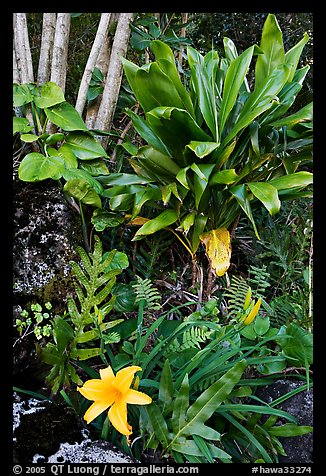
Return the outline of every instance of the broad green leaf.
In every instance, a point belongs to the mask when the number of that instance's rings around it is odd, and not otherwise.
[[[223,141],[223,146],[227,145],[240,131],[246,127],[258,116],[270,108],[275,100],[277,95],[283,87],[287,80],[289,73],[289,67],[286,65],[282,65],[273,70],[270,76],[267,77],[264,82],[251,93],[246,101],[242,110],[233,129],[231,130]]]
[[[206,225],[208,219],[207,215],[200,214],[196,214],[194,222],[194,225],[191,231],[191,239],[192,253],[196,253],[197,250],[201,241],[200,237],[203,232]]]
[[[206,123],[212,134],[213,140],[217,143],[219,140],[219,135],[217,113],[215,94],[215,83],[212,78],[209,78],[205,66],[198,63],[191,68],[191,80],[197,96],[199,108]]]
[[[311,365],[313,362],[313,334],[307,331],[296,324],[292,322],[287,326],[286,331],[286,335],[291,337],[287,339],[282,339],[281,344],[284,353],[287,358],[291,358],[290,362],[294,363],[294,365]]]
[[[225,55],[227,59],[228,59],[230,63],[238,57],[238,53],[235,45],[233,41],[227,37],[223,37],[223,43]]]
[[[195,172],[193,181],[194,185],[195,200],[196,208],[198,209],[201,199],[205,190],[208,185],[209,178],[212,171],[215,166],[212,164],[198,164],[198,165],[194,163],[189,167]]]
[[[189,407],[189,385],[188,374],[186,374],[180,386],[180,388],[174,401],[172,417],[171,421],[174,434],[178,434],[184,426],[186,422],[186,413]]]
[[[284,115],[294,102],[298,94],[302,88],[302,85],[296,82],[292,82],[285,85],[279,95],[279,104],[275,103],[266,113],[259,121],[260,126],[266,123],[269,123],[276,120]]]
[[[161,412],[160,408],[153,402],[151,404],[146,406],[145,409],[146,410],[156,437],[162,444],[165,449],[169,444],[170,437],[169,432],[166,421]]]
[[[106,185],[111,185],[109,186],[117,185],[121,186],[125,185],[138,184],[146,184],[151,182],[151,180],[149,180],[143,177],[133,174],[123,173],[112,173],[106,177],[103,177],[101,181],[103,183]]]
[[[49,178],[57,180],[61,177],[64,170],[64,162],[62,158],[57,156],[54,157],[52,156],[47,157],[39,153],[33,153],[27,154],[22,161],[18,169],[18,175],[20,180],[30,182],[40,181]]]
[[[102,352],[100,348],[91,348],[89,349],[76,349],[72,351],[70,355],[72,359],[79,360],[87,360],[97,356],[101,355]]]
[[[187,59],[190,67],[192,67],[197,64],[203,64],[204,62],[204,58],[197,50],[192,47],[188,46],[187,49]]]
[[[165,228],[176,222],[178,218],[178,214],[176,210],[172,209],[168,209],[163,212],[153,219],[145,223],[136,233],[132,241],[136,241],[144,236],[155,233],[157,231]]]
[[[84,160],[88,160],[97,158],[102,157],[108,158],[107,154],[99,142],[93,137],[86,133],[80,132],[72,132],[67,135],[66,140],[66,144],[68,144],[72,151],[79,159]]]
[[[110,198],[110,200],[109,205],[111,210],[122,211],[128,211],[132,207],[134,200],[134,195],[130,193],[124,193],[122,194],[116,195]]]
[[[241,86],[247,74],[254,50],[254,46],[252,46],[246,50],[239,56],[232,61],[228,69],[224,83],[222,101],[220,109],[219,122],[220,120],[220,129],[222,132],[227,119],[236,101]]]
[[[70,342],[74,337],[74,332],[72,328],[67,321],[60,316],[56,316],[54,319],[53,332],[55,343],[56,343],[58,352],[63,353]]]
[[[147,141],[147,143],[154,147],[157,150],[163,154],[168,155],[170,154],[168,149],[164,143],[157,135],[151,127],[148,122],[141,117],[136,114],[130,109],[126,108],[127,115],[131,118],[133,125],[135,129],[142,138]]]
[[[182,454],[196,456],[203,456],[202,452],[193,440],[188,440],[180,439],[180,441],[176,441],[171,445],[171,449],[178,452]],[[213,458],[217,458],[225,462],[225,460],[231,460],[231,456],[223,450],[212,444],[206,443],[211,454]]]
[[[190,212],[180,221],[180,225],[177,229],[178,231],[182,231],[186,234],[188,233],[190,229],[194,224],[195,219],[196,215],[196,212]]]
[[[206,232],[200,235],[200,239],[205,246],[207,255],[212,264],[212,268],[218,276],[223,276],[228,269],[230,265],[231,251],[230,238],[230,234],[226,228],[221,228]]]
[[[128,268],[129,264],[129,261],[127,256],[124,252],[116,251],[112,260],[109,265],[104,269],[105,273],[106,273],[112,270],[122,270]],[[110,252],[107,252],[103,254],[102,261],[103,261],[108,257]]]
[[[72,180],[77,179],[75,180],[80,180],[80,179],[85,181],[94,189],[96,193],[101,194],[103,194],[104,190],[101,184],[85,170],[83,170],[75,168],[71,168],[63,171],[63,176],[66,181]]]
[[[268,316],[263,317],[262,315],[258,314],[255,319],[254,322],[254,331],[255,331],[257,335],[262,336],[269,330],[270,326],[270,320]]]
[[[281,205],[278,195],[277,189],[269,183],[261,182],[248,182],[248,186],[255,197],[263,203],[263,204],[272,216],[277,213],[280,209]]]
[[[106,164],[103,159],[92,159],[94,160],[87,161],[83,161],[79,164],[81,169],[86,171],[90,174],[95,177],[109,175],[110,173]]]
[[[304,187],[313,183],[313,173],[305,171],[299,171],[301,172],[296,172],[292,174],[285,175],[274,179],[269,180],[268,183],[270,184],[278,190],[285,190],[297,187]]]
[[[159,40],[155,40],[151,42],[151,48],[155,55],[155,59],[164,73],[172,80],[173,84],[177,91],[183,103],[185,109],[194,117],[194,112],[193,105],[188,92],[185,88],[181,81],[177,70],[174,56],[172,51],[170,47],[165,43]]]
[[[163,106],[176,107],[184,110],[184,104],[172,80],[161,68],[158,63],[154,62],[138,69],[134,78],[134,84],[130,84],[133,91],[141,106],[145,113],[157,107]]]
[[[147,113],[147,120],[154,131],[164,143],[179,166],[183,166],[187,165],[184,152],[185,147],[192,141],[211,141],[211,137],[203,131],[187,111],[173,107],[157,107]]]
[[[78,162],[76,157],[72,151],[71,151],[70,147],[65,144],[64,144],[57,150],[53,148],[48,148],[48,151],[49,155],[58,156],[62,158],[63,158],[65,167],[67,169],[77,169],[78,165]]]
[[[187,173],[191,166],[187,166],[179,170],[179,171],[176,176],[176,178],[186,189],[190,190],[190,189],[187,178]]]
[[[19,107],[29,103],[33,100],[33,97],[31,92],[27,84],[21,84],[13,83],[13,103],[15,107]]]
[[[218,184],[230,184],[234,182],[238,177],[238,176],[235,171],[235,169],[225,169],[220,171],[213,174],[210,178],[209,185],[212,186]]]
[[[39,89],[39,95],[34,95],[34,101],[37,107],[44,109],[44,108],[48,108],[57,104],[61,103],[65,101],[64,95],[62,90],[56,83],[52,82],[47,82],[42,85]]]
[[[229,189],[232,194],[235,198],[240,206],[248,217],[252,224],[257,238],[260,239],[252,213],[250,204],[248,196],[245,185],[243,184],[238,184],[240,185],[235,185],[233,186]]]
[[[158,397],[158,401],[161,402],[162,412],[164,416],[164,409],[171,403],[174,392],[172,377],[171,367],[168,359],[166,359],[164,363],[163,368],[161,374],[159,390]]]
[[[302,39],[294,46],[289,50],[286,52],[285,57],[285,61],[286,63],[291,65],[290,74],[288,80],[288,81],[292,81],[293,77],[294,77],[299,60],[303,49],[305,45],[309,40],[309,36],[306,32]]]
[[[47,117],[51,122],[66,131],[87,130],[86,126],[80,115],[72,105],[65,101],[49,108],[46,107],[44,110]]]
[[[64,186],[63,191],[74,197],[77,200],[88,205],[98,208],[102,208],[101,200],[99,196],[89,183],[89,182],[84,179],[72,179],[68,180]]]
[[[184,426],[174,438],[177,442],[177,438],[180,434],[186,436],[198,431],[198,425],[201,424],[203,425],[213,414],[217,409],[226,399],[240,379],[246,367],[246,362],[243,360],[236,364],[221,377],[218,381],[213,384],[198,397],[195,402],[191,405],[186,414],[186,422]],[[204,436],[202,433],[200,436]]]
[[[30,132],[33,128],[34,127],[30,125],[28,119],[19,117],[13,117],[13,134],[18,133],[16,132],[26,133]]]
[[[50,134],[46,139],[46,144],[48,145],[52,145],[58,142],[61,142],[64,138],[64,134],[62,133],[53,133],[55,134]]]
[[[161,193],[163,202],[165,205],[169,203],[171,195],[172,193],[181,203],[182,201],[182,199],[180,197],[178,192],[177,185],[175,182],[172,182],[168,184],[161,187]]]
[[[266,19],[263,27],[260,46],[264,54],[258,56],[255,71],[255,89],[261,85],[268,76],[272,73],[275,68],[284,63],[285,56],[282,33],[276,18],[274,14],[269,14]]]
[[[23,142],[30,143],[35,141],[39,139],[39,137],[37,135],[33,134],[22,134],[21,137],[20,137]]]
[[[156,188],[148,188],[146,189],[135,193],[134,199],[134,203],[131,220],[132,219],[134,219],[140,212],[142,207],[147,201],[154,200],[159,200],[163,197],[162,196],[160,189]]]
[[[124,222],[124,218],[119,216],[115,213],[109,212],[105,210],[98,208],[94,210],[91,220],[91,222],[94,226],[95,230],[98,232],[104,231],[106,228],[110,228],[118,226],[122,223]]]
[[[298,123],[302,122],[311,121],[313,118],[313,102],[312,102],[305,106],[297,112],[291,115],[277,121],[270,123],[275,127],[292,126]]]
[[[164,184],[173,181],[180,169],[179,165],[168,156],[162,153],[150,146],[144,146],[139,149],[137,156],[133,159],[128,160],[138,176],[148,177],[148,182],[157,181]]]
[[[192,141],[185,147],[187,147],[195,153],[197,157],[202,158],[203,158],[212,153],[219,145],[219,143],[215,142],[204,142]]]
[[[285,423],[285,424],[269,428],[268,432],[272,435],[279,437],[294,437],[304,435],[313,431],[313,427],[311,426],[298,425],[291,423]]]

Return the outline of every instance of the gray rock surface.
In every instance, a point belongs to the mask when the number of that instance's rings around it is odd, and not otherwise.
[[[33,398],[24,401],[15,393],[13,407],[13,436],[14,464],[45,463],[108,463],[133,463],[138,462],[122,452],[109,442],[102,440],[91,440],[90,433],[83,421],[72,409],[66,406],[56,404],[48,400],[41,401]]]
[[[18,305],[22,303],[38,300],[42,303],[49,301],[59,305],[65,302],[67,289],[71,280],[69,261],[76,258],[75,247],[83,244],[82,240],[80,219],[77,213],[69,206],[57,184],[50,181],[46,181],[35,184],[17,183],[13,202],[14,208],[13,266],[14,285],[13,290],[14,304]]]
[[[296,464],[303,463],[313,463],[313,432],[301,436],[291,437],[279,437],[287,456],[279,456],[279,463],[292,463]],[[310,389],[298,393],[287,399],[276,407],[287,412],[295,417],[299,425],[313,426],[313,391]],[[303,383],[299,381],[287,380],[277,380],[272,384],[262,388],[257,391],[256,395],[269,404],[276,399],[301,386]],[[282,423],[286,423],[285,419]]]

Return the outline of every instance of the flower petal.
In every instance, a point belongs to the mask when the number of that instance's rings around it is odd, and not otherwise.
[[[152,402],[152,398],[144,393],[141,392],[133,389],[129,389],[123,397],[123,401],[130,404],[135,404],[142,405],[149,404]]]
[[[89,407],[84,416],[84,418],[87,422],[88,424],[104,411],[110,406],[110,402],[106,401],[98,401],[96,402],[95,402]]]
[[[115,377],[113,372],[111,366],[108,367],[104,369],[100,369],[99,373],[102,380],[107,382],[112,383],[112,382]]]
[[[121,401],[113,404],[108,413],[108,416],[113,426],[122,434],[129,436],[132,432],[132,427],[128,424],[127,419],[127,404]]]
[[[99,379],[90,379],[84,383],[83,387],[77,387],[78,391],[86,398],[90,400],[96,400],[94,401],[102,400],[106,401],[110,399],[110,388],[106,382]]]
[[[141,371],[142,369],[141,367],[135,366],[129,366],[127,367],[122,369],[117,372],[116,377],[114,384],[117,389],[123,394],[126,393],[130,386],[134,377],[134,375],[137,371]]]

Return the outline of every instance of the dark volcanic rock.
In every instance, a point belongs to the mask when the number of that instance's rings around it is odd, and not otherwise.
[[[56,307],[55,311],[60,313],[66,300],[67,289],[71,286],[71,273],[69,263],[70,259],[76,259],[75,247],[82,244],[82,239],[80,219],[77,213],[69,206],[57,184],[50,181],[46,181],[33,184],[17,183],[14,198],[13,276],[14,280],[13,298],[16,305],[37,301],[43,303],[50,301]]]
[[[279,456],[279,463],[313,463],[313,434],[312,432],[305,435],[294,437],[279,438],[287,455],[285,456]],[[310,389],[298,393],[289,398],[276,407],[287,412],[295,417],[299,425],[313,426],[313,391]],[[287,380],[277,380],[272,384],[262,388],[257,391],[256,395],[267,403],[270,403],[281,396],[301,386],[303,382]],[[285,419],[282,423],[286,423]]]
[[[120,463],[132,463],[136,461],[119,450],[109,442],[102,440],[91,440],[90,434],[83,421],[72,408],[49,401],[41,401],[34,399],[20,401],[15,395],[14,410],[14,464],[44,463],[99,463],[103,462]]]

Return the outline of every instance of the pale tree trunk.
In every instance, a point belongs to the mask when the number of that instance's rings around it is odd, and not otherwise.
[[[15,45],[13,45],[13,83],[15,83],[19,84],[20,82],[20,75],[17,62],[16,52]],[[18,117],[23,117],[23,115],[22,108],[17,106],[15,108],[14,106],[15,116]]]
[[[14,13],[14,38],[16,49],[16,55],[18,52],[18,67],[19,67],[21,83],[29,83],[34,81],[31,52],[30,47],[28,34],[26,17],[26,13]]]
[[[183,54],[184,49],[181,45],[180,47],[180,52],[179,50],[178,61],[181,69],[182,66],[183,56]],[[185,24],[187,22],[188,18],[188,13],[181,13],[182,23],[183,24]],[[183,26],[180,31],[180,37],[184,37],[186,33],[186,28],[187,27]]]
[[[13,82],[16,83],[20,83],[20,75],[17,62],[15,47],[13,49]]]
[[[49,81],[50,77],[51,62],[56,24],[56,13],[44,13],[43,16],[42,35],[40,53],[38,69],[37,81],[39,85],[43,84]]]
[[[110,56],[112,43],[112,38],[109,34],[106,35],[96,63],[96,67],[99,68],[103,75],[104,81],[105,81],[107,74],[110,60]],[[102,98],[102,93],[98,97],[91,101],[89,103],[87,107],[86,120],[86,126],[90,129],[94,129],[96,120],[101,102]],[[113,23],[116,22],[119,16],[119,13],[111,13],[109,24],[109,29]]]
[[[13,18],[14,40],[14,82],[22,83],[30,83],[34,81],[31,52],[30,48],[26,17],[26,13],[14,13]],[[31,111],[31,107],[29,104],[25,106],[25,115],[31,125],[33,124],[33,119]],[[15,112],[17,116],[22,116],[22,108],[17,108]],[[31,130],[34,134],[35,129]]]
[[[54,39],[52,60],[50,81],[55,82],[64,92],[65,88],[67,71],[67,61],[68,49],[70,26],[70,13],[57,13],[57,19]]]
[[[119,17],[111,52],[110,62],[102,99],[97,118],[95,124],[95,128],[106,131],[110,130],[112,123],[118,98],[122,77],[122,66],[121,57],[125,56],[127,49],[130,33],[130,22],[133,16],[133,13],[121,13]],[[103,137],[101,140],[103,146],[105,147],[108,141],[107,137]]]
[[[99,56],[99,54],[104,43],[105,39],[107,35],[111,13],[102,13],[97,32],[95,38],[83,75],[78,93],[75,109],[82,115],[86,102],[87,94],[93,71]]]

